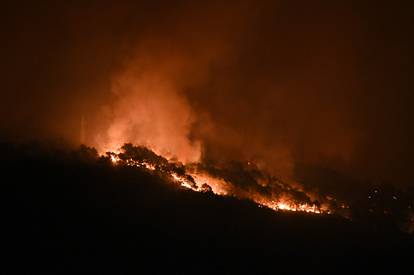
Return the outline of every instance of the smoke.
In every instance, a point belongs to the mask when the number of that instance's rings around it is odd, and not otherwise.
[[[1,136],[8,139],[62,137],[76,144],[82,140],[104,152],[127,142],[147,146],[159,154],[184,162],[225,163],[232,160],[251,161],[285,181],[300,182],[313,188],[336,189],[335,183],[314,186],[329,170],[350,179],[337,181],[342,187],[355,182],[388,180],[398,183],[412,182],[413,129],[411,120],[413,54],[412,23],[409,7],[378,3],[373,7],[352,1],[345,3],[270,1],[214,1],[207,3],[188,1],[153,3],[149,1],[92,2],[46,3],[40,5],[28,4],[22,5],[8,4],[4,11],[2,29],[6,47],[1,51],[2,67]]]
[[[218,63],[226,63],[234,46],[230,43],[240,32],[240,26],[245,22],[244,18],[235,23],[238,19],[233,17],[234,28],[212,32],[211,27],[216,24],[228,24],[229,18],[222,15],[220,10],[214,10],[214,5],[210,6],[195,4],[187,4],[173,14],[174,22],[168,22],[170,30],[167,35],[164,29],[145,34],[132,43],[128,57],[123,60],[121,68],[111,77],[111,90],[113,99],[106,109],[106,117],[107,123],[92,138],[91,144],[97,146],[101,151],[110,150],[115,150],[126,142],[146,146],[164,156],[184,162],[195,162],[200,161],[203,137],[195,137],[193,126],[200,120],[199,116],[204,110],[195,109],[188,96],[189,93],[197,94],[200,89],[208,83],[211,75],[210,68]],[[190,17],[195,26],[189,26],[187,21]],[[223,7],[227,11],[229,7]],[[181,16],[185,18],[183,22]]]
[[[114,80],[112,91],[117,99],[111,107],[112,116],[106,132],[102,138],[98,132],[98,148],[112,151],[119,148],[126,140],[135,144],[145,145],[165,156],[176,157],[185,162],[198,160],[200,156],[200,143],[189,139],[191,126],[195,119],[195,114],[185,97],[180,92],[180,87],[164,65],[160,62],[156,68],[151,67],[152,61],[150,59],[150,66],[146,65],[139,61],[132,62],[123,73]]]

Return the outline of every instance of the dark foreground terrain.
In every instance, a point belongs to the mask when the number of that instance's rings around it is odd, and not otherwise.
[[[209,193],[198,193],[178,188],[166,180],[136,168],[114,167],[107,161],[90,158],[87,151],[71,153],[54,149],[41,149],[29,145],[18,147],[2,143],[1,166],[1,199],[3,203],[1,222],[3,230],[1,244],[2,249],[1,274],[60,274],[65,273],[122,274],[126,273],[143,274],[333,274],[341,273],[354,274],[413,274],[414,237],[392,228],[375,227],[334,216],[322,216],[288,213],[277,213],[257,206],[249,202],[215,196]]]

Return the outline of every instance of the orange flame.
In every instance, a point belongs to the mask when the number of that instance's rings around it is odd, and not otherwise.
[[[178,183],[181,187],[199,192],[201,191],[205,191],[204,186],[207,185],[214,194],[222,196],[231,196],[231,184],[222,179],[210,175],[204,172],[201,172],[194,169],[191,171],[187,171],[187,176],[180,175],[171,171],[166,171],[170,176],[173,181]],[[314,204],[302,203],[296,201],[285,195],[275,199],[249,194],[245,197],[251,200],[258,204],[261,207],[266,207],[276,211],[285,211],[302,212],[318,214],[331,214],[331,211],[328,206],[324,205],[318,206]],[[141,162],[130,159],[124,161],[124,165],[144,168],[151,172],[157,169],[156,165],[143,161]],[[118,165],[121,161],[117,154],[115,153],[110,154],[110,160],[114,165]]]

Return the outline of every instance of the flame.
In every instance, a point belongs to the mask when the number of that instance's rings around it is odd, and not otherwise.
[[[197,191],[197,188],[196,188],[189,183],[190,182],[184,179],[186,178],[181,177],[174,173],[171,174],[171,175],[174,180],[176,181],[183,187],[194,190],[195,191]]]
[[[327,209],[313,205],[305,203],[298,203],[292,200],[284,199],[279,199],[281,200],[273,201],[264,201],[260,203],[260,204],[276,211],[281,210],[285,211],[302,212],[321,214],[323,213],[330,214],[330,213],[329,209]]]
[[[211,188],[211,192],[217,195],[228,195],[228,191],[226,187],[228,184],[223,180],[216,178],[204,173],[200,173],[195,171],[188,174],[195,182],[191,182],[187,177],[181,176],[176,173],[171,173],[171,177],[183,187],[190,189],[194,191],[205,191],[203,187],[207,185]]]
[[[228,183],[221,179],[213,177],[205,173],[190,172],[191,177],[192,176],[199,187],[203,186],[203,184],[206,184],[211,187],[213,193],[217,194],[218,195],[228,195],[229,191],[228,190]]]
[[[168,174],[172,181],[176,183],[183,188],[192,190],[198,192],[204,192],[209,191],[217,195],[224,196],[234,196],[231,192],[231,183],[227,182],[223,179],[215,177],[203,171],[199,171],[193,167],[190,167],[186,173],[182,175],[167,169],[162,169],[162,171]],[[318,205],[298,202],[286,195],[281,196],[275,199],[248,193],[240,197],[249,199],[256,203],[260,207],[265,207],[277,211],[282,211],[303,212],[317,214],[331,214],[331,211],[327,205]],[[154,164],[146,161],[137,161],[132,159],[122,160],[118,157],[119,149],[115,152],[109,152],[110,158],[113,165],[118,165],[122,163],[123,165],[137,167],[153,172],[161,169]]]
[[[114,155],[111,155],[110,158],[113,164],[117,164],[119,160],[120,160],[118,156]]]

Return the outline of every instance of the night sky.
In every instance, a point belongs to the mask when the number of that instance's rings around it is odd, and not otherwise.
[[[357,181],[387,181],[403,186],[413,183],[413,105],[414,28],[413,5],[404,1],[46,1],[7,1],[1,4],[1,64],[0,137],[4,140],[18,141],[30,139],[63,139],[73,144],[85,143],[103,150],[125,142],[145,145],[163,154],[185,162],[210,159],[216,160],[241,159],[253,160],[287,180],[297,181],[299,167],[310,167],[316,171],[333,171]]]

